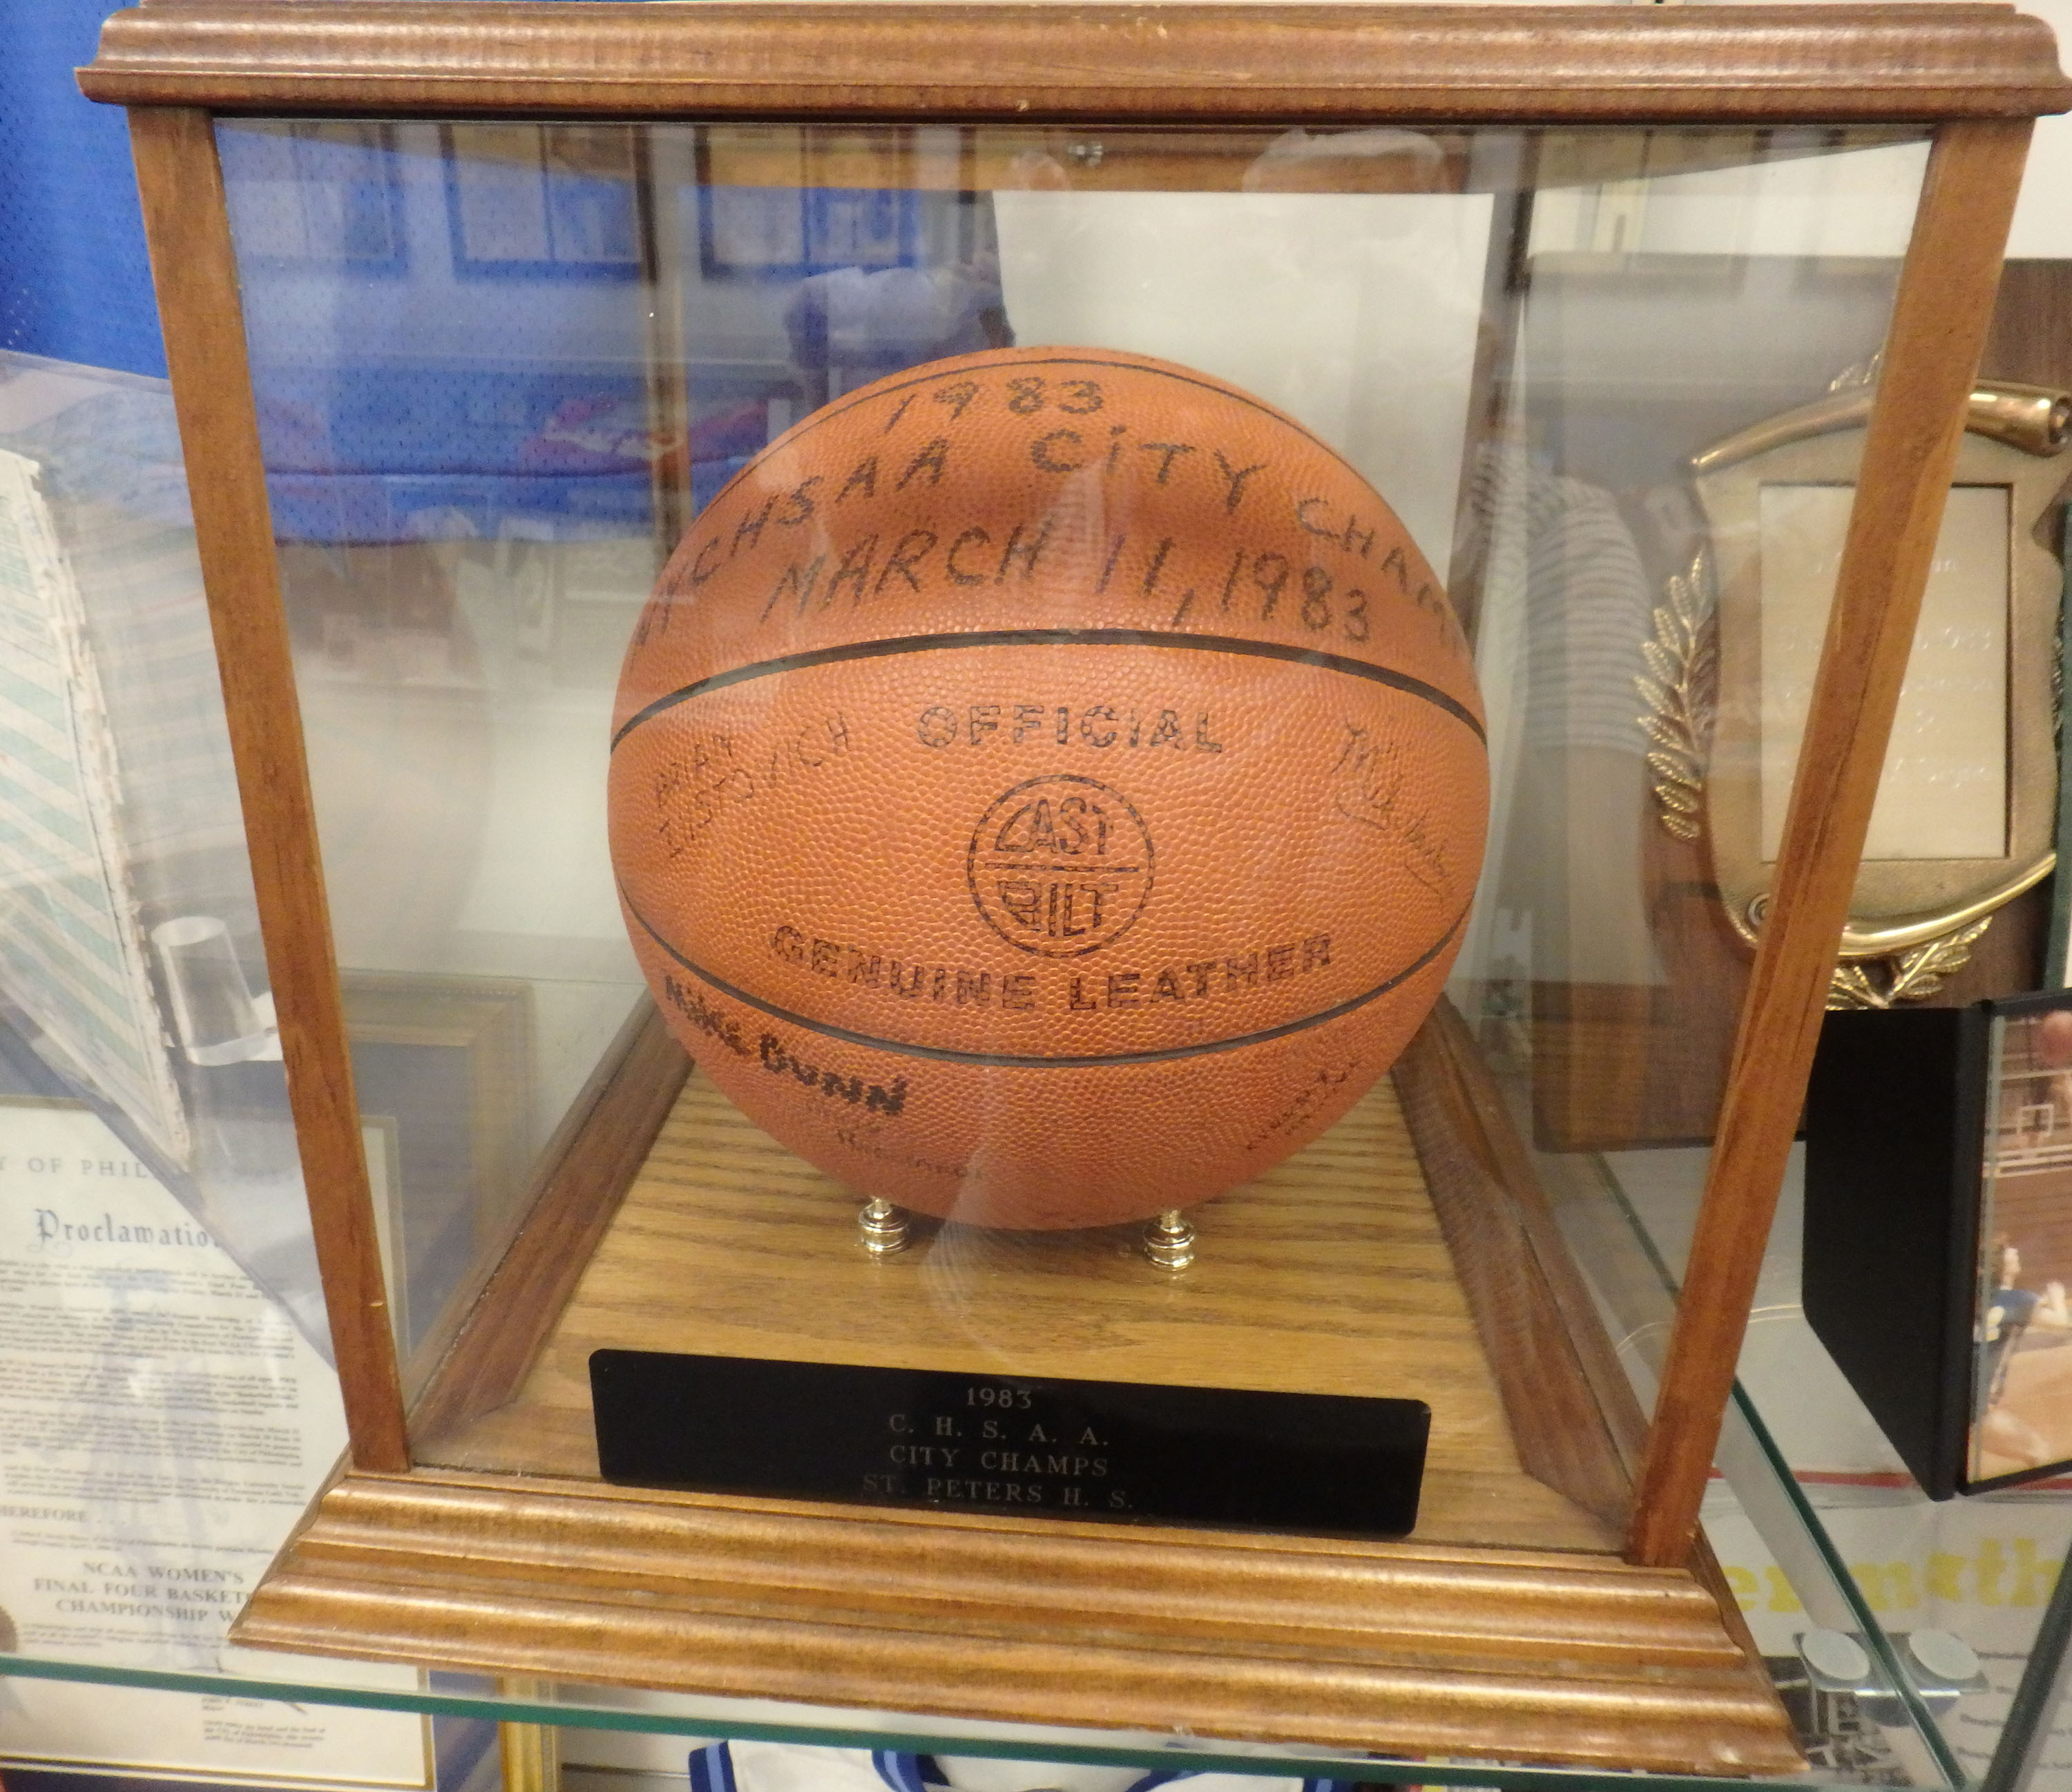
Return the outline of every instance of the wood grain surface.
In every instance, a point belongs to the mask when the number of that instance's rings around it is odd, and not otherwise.
[[[2072,104],[2045,26],[1996,6],[1716,7],[958,4],[711,3],[664,7],[612,0],[561,9],[490,0],[161,0],[113,16],[81,86],[91,98],[133,105],[193,105],[229,110],[397,112],[862,117],[882,120],[1414,122],[1921,121],[2034,115]]]
[[[516,1399],[436,1434],[421,1423],[413,1442],[418,1461],[438,1467],[593,1478],[598,1473],[586,1373],[590,1351],[605,1347],[1247,1388],[1423,1398],[1434,1412],[1419,1538],[1590,1551],[1616,1547],[1618,1517],[1601,1500],[1588,1510],[1524,1469],[1392,1090],[1384,1081],[1322,1140],[1243,1189],[1194,1211],[1201,1237],[1195,1267],[1174,1276],[1141,1257],[1135,1226],[1074,1234],[1015,1234],[916,1221],[917,1242],[902,1256],[874,1263],[857,1246],[853,1197],[775,1143],[694,1075]]]
[[[400,1470],[407,1465],[401,1390],[380,1269],[277,563],[223,185],[211,120],[198,110],[139,109],[130,120],[138,184],[250,856],[318,1259],[356,1463],[363,1469]]]
[[[1178,1734],[1431,1756],[1739,1774],[1791,1772],[1802,1765],[1768,1680],[1723,1629],[1712,1595],[1684,1572],[1630,1568],[1614,1556],[1316,1540],[734,1500],[421,1470],[409,1477],[352,1475],[333,1488],[269,1572],[232,1632],[243,1645],[913,1714],[871,1723],[878,1736],[927,1738],[933,1716],[1089,1726],[1086,1745],[1151,1748]],[[713,1713],[714,1730],[738,1729],[739,1708]],[[853,1714],[825,1711],[830,1728],[862,1729]]]
[[[2031,126],[2024,122],[1962,122],[1938,131],[1901,277],[1778,863],[1771,909],[1758,949],[1635,1500],[1627,1554],[1638,1563],[1680,1563],[1688,1554],[1801,1106],[1963,424],[1967,398],[1980,361]]]
[[[1451,1000],[1444,998],[1393,1073],[1439,1216],[1479,1328],[1523,1464],[1536,1477],[1621,1526],[1630,1518],[1631,1474],[1644,1449],[1648,1423],[1605,1326],[1597,1300],[1576,1263],[1550,1197],[1510,1112],[1503,1092]],[[1700,1532],[1687,1560],[1690,1572],[1713,1596],[1727,1632],[1752,1659],[1761,1653],[1708,1541]],[[1625,1228],[1591,1199],[1593,1219]]]
[[[1630,1568],[1605,1547],[1617,1530],[1521,1470],[1388,1084],[1283,1171],[1198,1210],[1205,1256],[1180,1278],[1156,1271],[1134,1251],[1136,1230],[1029,1238],[931,1226],[908,1258],[873,1263],[854,1245],[854,1204],[693,1078],[518,1400],[419,1449],[493,1472],[422,1465],[407,1477],[351,1474],[329,1489],[237,1621],[241,1643],[545,1677],[904,1712],[884,1732],[925,1739],[935,1717],[1088,1725],[1136,1747],[1170,1732],[1423,1755],[1738,1773],[1793,1771],[1799,1764],[1787,1722],[1712,1572]],[[1435,1405],[1434,1472],[1417,1537],[1399,1545],[722,1497],[606,1486],[594,1480],[583,1359],[594,1343],[876,1362],[1368,1392],[1416,1390]],[[1531,1170],[1455,1019],[1443,1012],[1405,1075],[1452,1088],[1420,1097],[1509,1203]],[[1535,1350],[1551,1384],[1577,1378],[1560,1356],[1589,1347],[1535,1326],[1510,1337],[1483,1326],[1511,1356],[1514,1405]],[[1534,1184],[1518,1224],[1532,1251],[1560,1250]],[[1485,1252],[1484,1283],[1544,1279],[1514,1249]],[[1602,1435],[1583,1448],[1614,1476]],[[1630,1407],[1600,1428],[1630,1432]],[[1581,1285],[1548,1296],[1564,1312]]]
[[[1393,1073],[1436,1211],[1525,1469],[1614,1526],[1627,1522],[1630,1492],[1627,1459],[1639,1449],[1630,1390],[1496,1088],[1459,1013],[1443,998]]]

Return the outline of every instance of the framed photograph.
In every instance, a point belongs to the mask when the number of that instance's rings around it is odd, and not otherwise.
[[[816,188],[806,196],[808,258],[816,271],[845,266],[877,270],[900,266],[911,260],[915,247],[915,194],[884,189]]]
[[[532,1153],[533,1090],[532,988],[523,980],[348,970],[341,976],[354,1075],[363,1114],[363,1143],[376,1196],[376,1229],[400,1353],[405,1364],[432,1361],[471,1296],[475,1266],[495,1261],[503,1230],[516,1221]]]
[[[607,280],[636,280],[643,271],[635,134],[618,125],[453,124],[443,127],[449,227],[456,276],[464,279],[566,278]]]
[[[401,276],[408,266],[398,155],[393,126],[374,121],[249,121],[224,139],[233,224],[253,265],[284,269],[348,270],[356,275]]]
[[[709,278],[792,279],[848,267],[870,271],[913,264],[920,245],[921,194],[905,182],[896,153],[837,134],[813,136],[794,128],[765,127],[711,128],[700,140],[697,228],[701,271]]]
[[[2072,1316],[2066,1292],[2072,1280],[2072,993],[1996,1005],[1990,1021],[1985,1069],[1988,1082],[1980,1164],[1971,1415],[1967,1450],[1967,1479],[1972,1489],[2005,1485],[2072,1467]]]
[[[805,194],[808,183],[804,134],[794,128],[716,126],[697,134],[697,178],[684,196],[694,204],[701,270],[709,278],[763,279],[802,276],[808,270]]]
[[[701,187],[699,192],[701,262],[707,276],[763,278],[800,277],[806,272],[804,196],[796,189],[771,187]]]
[[[1932,1497],[1983,1491],[2072,1470],[2072,991],[2047,991],[1950,1008],[1831,1012],[1824,1026],[1807,1106],[1803,1296],[1807,1317],[1904,1460]]]

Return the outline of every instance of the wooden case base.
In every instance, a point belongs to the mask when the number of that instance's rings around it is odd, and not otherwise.
[[[1138,1254],[1136,1229],[1037,1237],[927,1226],[901,1257],[874,1261],[857,1244],[854,1201],[751,1126],[697,1077],[688,1083],[588,1263],[568,1251],[576,1208],[598,1192],[551,1188],[413,1416],[416,1469],[404,1477],[350,1473],[325,1494],[236,1623],[242,1644],[948,1717],[1088,1726],[1361,1750],[1718,1773],[1792,1772],[1801,1765],[1781,1708],[1708,1576],[1626,1566],[1616,1555],[1638,1415],[1459,1020],[1443,1007],[1396,1070],[1323,1139],[1246,1188],[1198,1211],[1198,1259],[1175,1275]],[[1412,1539],[1386,1544],[723,1497],[607,1486],[598,1478],[586,1366],[600,1346],[1423,1398],[1434,1411],[1423,1509]],[[599,1102],[623,1142],[626,1101]]]
[[[897,1710],[927,1716],[1013,1720],[1382,1752],[1729,1773],[1787,1773],[1803,1765],[1769,1685],[1725,1632],[1714,1598],[1688,1573],[1629,1568],[1610,1555],[1311,1541],[719,1499],[434,1470],[402,1477],[352,1474],[331,1489],[253,1598],[232,1633],[244,1645],[404,1660],[491,1672]]]

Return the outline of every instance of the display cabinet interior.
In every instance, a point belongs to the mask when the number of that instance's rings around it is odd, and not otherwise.
[[[1588,8],[968,7],[162,0],[109,21],[86,92],[127,107],[352,1451],[237,1622],[245,1644],[917,1714],[1420,1756],[1756,1774],[1794,1771],[1799,1753],[1696,1522],[1852,892],[1947,487],[2005,477],[2027,516],[2041,473],[1980,468],[1964,426],[2031,117],[2072,101],[2044,28],[2002,7]],[[658,1015],[620,937],[601,822],[611,686],[641,605],[679,539],[745,463],[794,422],[890,371],[1013,341],[1089,344],[1202,364],[1301,413],[1379,488],[1451,587],[1484,684],[1495,793],[1487,869],[1451,986],[1395,1067],[1334,1127],[1237,1192],[1173,1220],[1042,1234],[873,1213],[730,1106]],[[967,1498],[900,1506],[612,1485],[601,1477],[588,1375],[600,1349],[1426,1402],[1433,1425],[1416,1527],[1394,1540],[1027,1515]],[[1707,1078],[1728,1022],[1683,1007],[1650,784],[1662,774],[1634,682],[1666,576],[1690,562],[1692,457],[1820,396],[1844,350],[1882,369],[1783,477],[1838,488],[1838,569],[1799,754],[1776,774],[1749,977],[1723,1098]],[[1540,1156],[1643,1139],[1667,1108],[1713,1153],[1659,1394],[1642,1410],[1550,1199]],[[1593,1077],[1600,1036],[1640,1011],[1708,1032],[1676,1090]],[[2042,853],[2027,779],[1998,857],[2028,869]],[[2033,692],[2017,712],[2018,775],[2049,739]],[[2016,676],[2050,645],[2017,604]],[[1732,769],[1711,814],[1747,833]]]

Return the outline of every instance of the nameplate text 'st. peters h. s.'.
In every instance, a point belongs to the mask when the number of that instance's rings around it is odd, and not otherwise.
[[[590,1359],[601,1469],[606,1481],[717,1493],[1016,1514],[1062,1518],[1236,1527],[1371,1538],[1402,1537],[1415,1526],[1430,1411],[1418,1399],[1237,1390],[603,1349]]]

